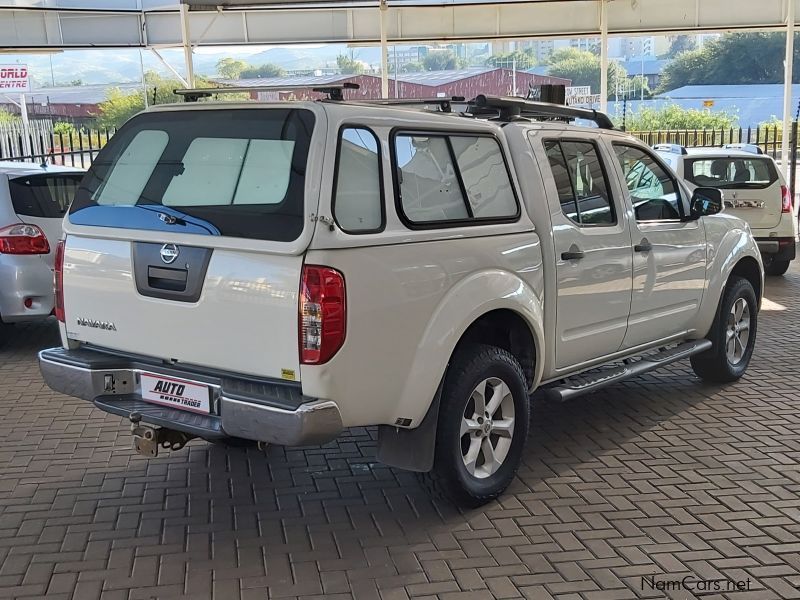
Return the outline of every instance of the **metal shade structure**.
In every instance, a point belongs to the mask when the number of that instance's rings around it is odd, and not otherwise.
[[[791,43],[799,0],[498,0],[245,0],[0,0],[0,49],[15,51],[79,48],[143,48],[184,47],[189,87],[193,80],[191,53],[195,46],[255,45],[312,43],[381,44],[383,73],[387,74],[386,45],[424,42],[584,37],[601,38],[601,108],[605,108],[607,93],[608,37],[618,35],[647,35],[739,31],[784,31]],[[792,111],[788,94],[784,113],[788,145],[788,125]],[[787,44],[786,74],[791,74],[791,44]],[[388,90],[388,81],[384,75],[384,96]]]

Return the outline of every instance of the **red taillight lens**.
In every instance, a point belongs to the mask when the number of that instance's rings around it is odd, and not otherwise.
[[[63,292],[63,274],[64,252],[65,241],[60,240],[57,245],[55,253],[54,287],[55,299],[55,305],[54,312],[57,319],[61,322],[65,322],[65,318]]]
[[[0,253],[6,254],[25,255],[47,254],[50,250],[48,241],[43,231],[37,225],[23,224],[15,224],[0,229]]]
[[[782,200],[782,213],[792,213],[792,201],[789,190],[787,186],[781,186]]]
[[[312,265],[304,265],[302,272],[299,305],[299,332],[300,358],[302,364],[323,364],[334,356],[344,343],[346,331],[346,307],[345,302],[346,294],[344,276],[338,271],[328,267]]]

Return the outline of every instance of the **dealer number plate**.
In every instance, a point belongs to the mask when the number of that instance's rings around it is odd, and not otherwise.
[[[210,392],[208,386],[187,381],[153,374],[141,373],[141,396],[144,401],[202,414],[210,414]]]

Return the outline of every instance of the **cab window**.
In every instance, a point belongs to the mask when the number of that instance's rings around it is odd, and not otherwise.
[[[637,221],[680,220],[684,214],[682,200],[676,179],[647,152],[637,147],[614,143],[614,150],[622,170],[632,201]]]
[[[559,199],[563,213],[578,226],[595,226],[612,225],[617,222],[609,187],[597,148],[592,142],[561,140],[546,140],[544,144],[553,177],[558,191]]]

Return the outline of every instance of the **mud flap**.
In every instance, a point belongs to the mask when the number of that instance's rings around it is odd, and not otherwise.
[[[414,429],[407,429],[386,425],[379,426],[378,432],[377,459],[381,462],[390,466],[416,472],[428,472],[433,468],[439,409],[444,380],[444,378],[438,387],[433,400],[424,418],[418,427]]]

